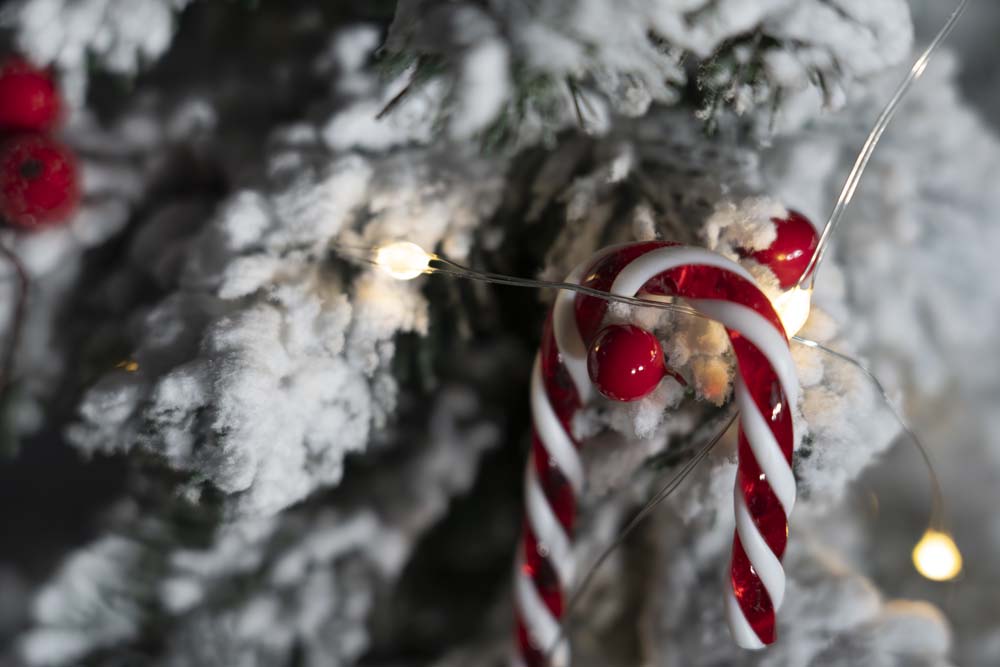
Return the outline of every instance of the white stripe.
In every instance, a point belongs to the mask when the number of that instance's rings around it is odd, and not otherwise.
[[[728,327],[737,331],[762,352],[774,369],[790,405],[796,404],[798,399],[799,385],[794,363],[786,337],[758,312],[744,305],[724,300],[710,299],[692,299],[688,301],[693,307]]]
[[[559,642],[559,644],[554,651],[551,652],[551,656],[549,660],[549,665],[552,667],[569,667],[570,661],[569,645],[565,639]],[[546,652],[550,649],[547,647]]]
[[[560,290],[553,307],[553,334],[563,363],[576,388],[581,404],[590,400],[593,390],[587,367],[587,347],[582,339],[576,320],[575,305],[576,292],[568,290]],[[579,284],[583,272],[594,260],[592,259],[578,265],[566,278],[565,282]]]
[[[740,415],[741,426],[756,460],[761,470],[782,506],[786,516],[790,516],[796,497],[796,483],[794,474],[777,441],[749,392],[741,376],[738,376],[735,383],[735,398]]]
[[[756,634],[745,617],[730,585],[727,589],[726,604],[726,617],[734,640],[742,649],[755,650],[763,649],[765,645]]]
[[[580,497],[584,484],[584,474],[581,459],[572,440],[565,431],[561,422],[552,407],[545,389],[541,369],[540,354],[536,358],[533,371],[531,389],[531,406],[534,425],[538,435],[543,444],[544,448],[571,485],[575,497]]]
[[[692,307],[738,331],[759,348],[774,366],[790,403],[797,403],[798,385],[794,364],[784,335],[765,318],[749,307],[729,301],[714,299],[689,299]],[[705,265],[731,272],[745,279],[756,287],[756,282],[748,271],[738,264],[706,249],[683,247],[667,247],[651,251],[640,256],[623,268],[614,281],[610,292],[624,296],[634,296],[649,280],[663,272],[686,265]]]
[[[537,478],[534,453],[529,458],[525,474],[525,488],[526,512],[536,539],[537,547],[547,550],[547,558],[556,571],[563,589],[567,591],[572,583],[574,568],[574,560],[570,540],[558,520],[540,486]]]
[[[551,648],[559,635],[559,623],[553,616],[535,589],[532,580],[523,572],[523,554],[517,559],[517,569],[515,575],[515,594],[519,610],[531,642],[541,651],[546,652]],[[565,638],[561,638],[550,663],[554,667],[566,667],[569,662],[568,645]]]
[[[756,285],[752,275],[740,265],[714,252],[699,248],[679,246],[659,248],[643,254],[625,266],[615,279],[611,289],[612,293],[624,296],[634,296],[649,280],[665,271],[687,265],[707,265],[734,273]]]
[[[778,609],[782,603],[785,589],[785,575],[780,561],[767,544],[756,525],[746,505],[744,495],[737,481],[734,497],[734,502],[737,532],[748,559],[772,601],[773,609]]]
[[[587,403],[593,395],[594,389],[589,377],[587,365],[587,346],[583,339],[576,320],[575,303],[577,293],[566,289],[559,291],[553,307],[553,334],[564,365],[576,388],[581,403]],[[599,251],[588,259],[576,265],[563,282],[579,285],[584,277],[585,271],[609,255],[632,244],[625,243],[607,247]]]
[[[517,571],[515,575],[515,593],[519,609],[531,641],[538,647],[543,649],[552,645],[558,635],[559,625],[535,589],[534,581],[523,571],[524,562],[522,553],[517,560]]]
[[[775,368],[789,401],[794,405],[798,397],[798,384],[794,364],[784,335],[765,318],[751,308],[734,302],[716,299],[689,299],[691,306],[708,316],[738,331],[759,348]],[[634,296],[649,280],[663,272],[686,265],[707,265],[734,273],[756,285],[752,275],[738,264],[716,253],[699,248],[677,247],[668,247],[651,251],[637,258],[623,268],[614,281],[610,292],[624,296]]]
[[[687,299],[690,305],[705,315],[738,332],[760,350],[774,370],[787,400],[786,410],[797,403],[799,392],[798,379],[786,337],[764,316],[745,305],[719,299]],[[741,425],[756,459],[787,516],[794,505],[795,495],[794,475],[764,417],[759,411],[743,381],[741,373],[736,382],[736,398],[741,417]],[[748,272],[736,263],[709,251],[695,248],[669,247],[648,252],[629,263],[617,276],[610,290],[617,295],[634,296],[651,279],[668,270],[688,265],[705,265],[728,271],[745,279],[756,286],[756,282]],[[784,597],[785,579],[781,563],[767,545],[753,521],[737,480],[734,496],[737,531],[751,565],[771,598],[775,611],[780,605]],[[726,614],[734,639],[742,648],[757,649],[765,647],[745,617],[730,585],[726,601]]]

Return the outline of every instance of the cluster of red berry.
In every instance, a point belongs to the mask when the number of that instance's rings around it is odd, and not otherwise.
[[[22,230],[32,230],[67,220],[74,209],[79,195],[77,173],[74,157],[70,150],[51,136],[61,117],[62,104],[58,90],[51,74],[32,65],[20,57],[10,57],[0,64],[0,131],[3,137],[0,147],[0,223]]]

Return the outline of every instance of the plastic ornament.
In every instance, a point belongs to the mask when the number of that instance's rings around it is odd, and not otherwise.
[[[789,289],[800,281],[818,245],[818,234],[812,223],[803,215],[795,211],[789,210],[787,218],[771,218],[775,225],[777,234],[775,239],[769,247],[755,251],[741,251],[743,256],[751,257],[759,263],[768,267],[774,272],[782,289]]]
[[[596,291],[627,297],[682,297],[701,314],[725,325],[739,369],[733,394],[741,416],[735,494],[736,524],[726,599],[726,619],[739,646],[757,650],[775,641],[775,618],[785,593],[785,575],[781,563],[788,537],[788,520],[796,494],[791,455],[795,438],[791,407],[798,400],[799,386],[785,331],[773,306],[745,268],[711,251],[654,240],[607,248],[574,269],[564,281]],[[568,611],[568,593],[575,585],[576,569],[573,540],[577,506],[585,487],[585,469],[571,424],[599,390],[624,397],[604,377],[604,355],[621,357],[620,371],[655,356],[660,345],[652,335],[636,327],[604,325],[609,301],[594,293],[559,292],[545,325],[531,380],[532,444],[525,472],[525,518],[514,578],[516,662],[524,667],[562,667],[570,664],[569,646],[560,626]],[[669,372],[658,353],[656,368],[660,377]],[[655,383],[640,388],[647,392]]]
[[[620,401],[632,401],[642,398],[655,389],[666,373],[661,345],[653,334],[635,325],[609,325],[599,332],[589,347],[587,368],[590,378],[599,392],[607,398]]]
[[[61,110],[61,100],[55,82],[49,73],[35,67],[22,58],[14,57],[6,60],[0,67],[0,128],[10,131],[46,131],[52,129],[58,121]]]
[[[0,147],[0,216],[6,224],[26,231],[65,220],[75,208],[78,196],[77,174],[74,159],[70,151],[57,142],[45,136],[30,134],[13,137]]]

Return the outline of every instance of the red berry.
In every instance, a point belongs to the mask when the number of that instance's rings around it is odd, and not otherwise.
[[[52,128],[58,120],[61,106],[59,94],[54,81],[48,73],[36,68],[22,58],[9,58],[0,67],[0,128],[7,130],[25,130],[44,131]]]
[[[776,226],[777,235],[775,240],[767,249],[755,251],[744,251],[742,255],[752,257],[758,262],[769,267],[775,273],[782,289],[787,289],[798,283],[807,267],[818,245],[818,237],[816,229],[806,217],[795,211],[790,210],[787,219],[772,218]]]
[[[621,401],[632,401],[643,397],[655,389],[666,373],[661,345],[652,333],[632,325],[609,325],[600,331],[593,340],[588,351],[588,374],[600,393],[609,398]]]
[[[7,224],[24,229],[31,229],[66,219],[75,207],[78,195],[76,170],[73,158],[68,149],[48,137],[37,135],[20,135],[6,142],[0,149],[0,216]]]

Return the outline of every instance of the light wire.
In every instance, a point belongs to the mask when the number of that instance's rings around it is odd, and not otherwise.
[[[428,266],[426,274],[439,274],[481,282],[534,289],[568,290],[611,301],[639,307],[666,310],[709,320],[708,316],[685,304],[667,300],[671,298],[658,296],[656,300],[640,297],[623,296],[573,283],[522,278],[472,269],[433,254],[431,261],[439,266]],[[945,521],[943,493],[929,452],[915,432],[895,406],[884,386],[874,373],[858,360],[818,342],[795,334],[792,341],[820,351],[852,365],[863,373],[875,388],[908,438],[917,449],[926,468],[931,486],[932,504],[930,526],[943,529]],[[375,264],[373,249],[351,248],[332,244],[330,248],[343,257]],[[652,505],[644,509],[637,518],[640,522],[653,507],[666,497],[659,494],[653,500]],[[360,254],[348,254],[344,250],[351,250]],[[686,468],[681,471],[686,476]]]
[[[635,306],[667,310],[705,319],[712,318],[682,303],[660,300],[668,297],[647,298],[622,296],[572,283],[521,278],[472,269],[433,254],[426,272],[487,283],[536,289],[568,290],[607,300]],[[637,513],[592,564],[567,602],[567,607],[560,624],[559,633],[547,653],[554,651],[563,637],[573,609],[592,582],[597,571],[623,542],[654,509],[671,495],[699,464],[707,457],[736,419],[735,413],[727,421],[723,428],[694,455]],[[919,437],[896,407],[884,385],[872,371],[857,359],[813,340],[795,334],[790,340],[850,364],[863,373],[878,393],[909,440],[916,448],[926,469],[931,489],[930,527],[946,532],[943,492],[929,452]],[[373,248],[349,248],[334,244],[330,247],[343,257],[375,264]],[[348,254],[346,249],[360,254]]]
[[[929,451],[901,413],[896,407],[884,386],[875,374],[867,367],[855,358],[826,346],[818,342],[796,335],[791,338],[795,342],[820,351],[850,364],[863,373],[871,383],[887,406],[900,427],[919,453],[926,469],[931,487],[932,503],[931,515],[929,523],[930,527],[945,532],[945,518],[943,492],[932,460]]]
[[[913,84],[924,72],[932,56],[952,30],[969,4],[969,0],[961,0],[933,40],[917,59],[897,88],[877,119],[858,155],[818,241],[817,246],[797,286],[813,290],[818,270],[826,254],[833,234],[842,220],[878,143],[894,117],[902,100]],[[734,412],[725,424],[637,513],[595,560],[569,599],[556,637],[546,652],[547,663],[563,639],[575,606],[589,587],[600,568],[612,554],[656,507],[670,496],[708,455],[734,423],[737,416]],[[426,273],[436,273],[483,282],[520,287],[567,290],[629,305],[663,309],[709,319],[691,307],[675,302],[617,295],[572,283],[527,279],[474,270],[436,255],[431,255]],[[944,507],[943,494],[929,452],[895,406],[886,390],[875,374],[858,360],[815,341],[796,335],[791,340],[851,364],[863,373],[873,385],[902,429],[918,451],[926,468],[931,486],[932,502],[930,526],[944,529]],[[365,257],[353,257],[373,264],[372,254]]]
[[[814,287],[819,267],[826,254],[832,235],[842,220],[845,212],[852,200],[861,178],[879,141],[891,122],[903,98],[913,84],[924,72],[932,56],[952,30],[968,5],[969,0],[962,0],[928,46],[916,60],[907,74],[898,86],[876,121],[854,163],[833,210],[824,227],[815,251],[797,286],[804,288],[808,281],[810,290]]]
[[[561,642],[570,624],[570,618],[576,606],[593,581],[598,571],[611,555],[615,551],[622,545],[627,538],[657,506],[671,496],[695,469],[711,452],[734,423],[738,414],[734,412],[719,431],[697,451],[693,457],[663,485],[653,497],[645,503],[635,515],[593,562],[568,600],[564,614],[560,621],[558,633],[546,653],[546,661],[550,660]]]

